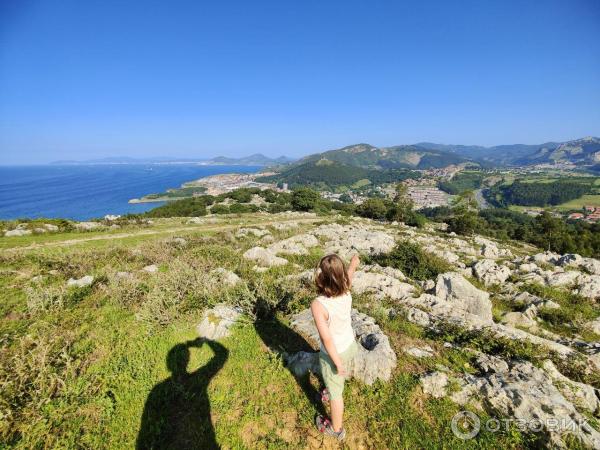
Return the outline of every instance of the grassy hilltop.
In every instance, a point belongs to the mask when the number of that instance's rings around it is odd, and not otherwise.
[[[238,227],[261,226],[279,239],[336,218],[287,218],[283,216],[246,215],[240,218],[211,219],[201,224],[190,224],[184,219],[158,219],[151,225],[126,227],[119,230],[34,236],[2,240],[3,248],[0,277],[2,354],[0,372],[2,418],[0,436],[3,446],[19,448],[50,447],[132,448],[135,444],[145,403],[152,388],[170,376],[165,359],[173,347],[196,338],[194,329],[204,309],[222,301],[238,304],[251,311],[256,304],[267,305],[278,320],[261,329],[245,322],[221,344],[229,351],[225,362],[206,387],[216,439],[224,448],[321,448],[322,438],[312,427],[316,404],[283,366],[281,357],[268,346],[275,340],[288,351],[298,345],[285,330],[285,314],[306,307],[314,295],[308,288],[299,289],[281,282],[289,274],[314,267],[322,251],[316,248],[307,256],[290,257],[294,264],[259,273],[252,270],[252,264],[239,257],[241,251],[255,245],[258,237],[235,238]],[[442,343],[426,339],[424,330],[405,321],[401,316],[390,319],[370,305],[369,297],[356,296],[357,307],[377,317],[399,356],[399,365],[391,382],[368,387],[352,381],[348,387],[349,448],[430,447],[481,448],[521,446],[527,439],[518,433],[484,434],[476,441],[462,442],[453,436],[448,424],[459,408],[447,399],[427,399],[419,386],[418,375],[440,364],[461,369],[468,366],[469,355],[460,350],[446,351],[425,362],[402,353],[401,349],[424,340],[438,350]],[[208,408],[200,404],[179,415],[173,448],[201,448]],[[229,289],[207,283],[206,272],[220,266],[236,272],[245,282],[243,286]],[[215,355],[206,345],[191,349],[189,371],[200,368]],[[65,288],[66,280],[93,274],[93,285],[82,288]],[[279,231],[272,225],[299,224],[299,229]],[[158,273],[148,273],[140,269],[151,264],[158,265]],[[187,242],[183,247],[173,237],[181,237]],[[132,277],[118,277],[117,272],[129,272]]]

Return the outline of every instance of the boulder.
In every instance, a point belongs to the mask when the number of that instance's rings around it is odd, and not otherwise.
[[[43,226],[47,231],[52,232],[57,232],[59,231],[59,227],[57,225],[51,224],[44,224]]]
[[[243,313],[243,311],[239,308],[221,304],[205,312],[201,321],[195,329],[200,337],[212,340],[217,340],[229,336],[231,332],[231,328]]]
[[[281,266],[286,264],[289,262],[285,259],[277,256],[270,251],[262,247],[257,246],[250,249],[246,251],[242,256],[246,259],[255,261],[264,267],[268,267]]]
[[[355,310],[352,310],[352,326],[358,346],[358,352],[347,369],[351,376],[369,385],[373,384],[378,379],[385,381],[389,380],[396,365],[397,360],[388,338],[372,318]],[[292,328],[306,339],[313,348],[319,348],[320,342],[318,333],[310,309],[306,309],[302,312],[292,316],[290,324]],[[307,356],[303,356],[300,360],[304,366],[311,366],[306,361]],[[294,354],[287,359],[288,365],[293,361]],[[290,366],[291,370],[296,374],[298,367]],[[318,358],[318,353],[313,353],[313,358]]]
[[[554,384],[560,391],[568,401],[572,402],[577,407],[593,414],[595,414],[600,406],[600,402],[597,396],[596,391],[592,386],[579,382],[573,381],[559,372],[554,363],[550,360],[545,360],[541,366],[552,379]]]
[[[579,283],[578,287],[573,291],[577,294],[587,298],[594,299],[592,300],[600,299],[600,275],[584,275],[579,278]]]
[[[158,272],[159,269],[157,265],[153,264],[151,265],[145,266],[142,270],[149,273],[154,273]]]
[[[547,283],[549,286],[556,287],[569,286],[575,284],[581,273],[577,271],[574,271],[570,271],[553,273],[553,274],[547,277]]]
[[[483,282],[486,286],[504,283],[511,273],[510,269],[505,266],[499,266],[492,260],[488,259],[484,259],[477,262],[473,267],[473,273],[475,277]]]
[[[94,277],[90,275],[87,275],[79,279],[70,278],[67,282],[67,286],[72,287],[77,287],[79,288],[89,286],[93,283],[94,279]]]
[[[269,232],[269,231],[264,229],[252,228],[240,228],[236,234],[236,237],[245,237],[249,235],[253,235],[260,238],[270,233]]]
[[[583,262],[583,258],[580,255],[576,254],[567,254],[560,256],[557,261],[556,264],[560,266],[568,266],[572,265],[574,266],[578,266]]]
[[[424,393],[429,395],[435,398],[443,398],[446,394],[446,389],[449,382],[447,374],[438,371],[430,373],[424,375],[420,378],[420,382]]]
[[[545,264],[551,264],[555,265],[561,257],[561,255],[549,251],[545,251],[547,252],[539,253],[529,257],[529,260],[539,265],[540,263]]]
[[[13,230],[9,230],[4,233],[5,238],[6,237],[15,237],[28,235],[32,234],[32,231],[27,229],[15,229]]]
[[[233,287],[241,281],[240,277],[233,272],[228,270],[224,268],[217,268],[210,271],[210,275],[214,278],[216,283],[218,286]]]
[[[404,352],[414,357],[419,358],[431,357],[435,354],[433,350],[430,346],[426,345],[425,346],[419,347],[412,347],[404,350]]]
[[[378,299],[388,298],[395,300],[403,299],[412,296],[416,289],[410,284],[401,282],[395,278],[384,274],[374,272],[356,271],[352,283],[352,290],[357,293],[371,293]]]
[[[101,223],[95,222],[80,222],[75,224],[75,228],[81,231],[88,231],[97,229],[102,227]]]
[[[489,298],[489,294],[476,288],[461,275],[457,273],[448,272],[438,275],[435,290],[435,296],[444,300],[469,313],[479,317],[483,320],[488,321],[492,321],[492,305]]]

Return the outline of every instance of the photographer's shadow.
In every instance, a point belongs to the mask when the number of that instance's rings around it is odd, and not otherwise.
[[[254,326],[258,334],[264,343],[271,351],[284,355],[289,355],[301,351],[306,351],[310,352],[314,351],[308,342],[299,334],[280,321],[274,314],[270,313],[263,317],[256,320]],[[310,380],[310,373],[302,376],[297,376],[292,373],[296,381],[308,400],[316,410],[318,414],[324,415],[325,411],[319,391],[313,385]]]
[[[156,385],[150,393],[145,404],[139,432],[136,443],[136,449],[216,449],[220,448],[216,441],[211,419],[210,403],[207,390],[209,382],[223,366],[228,357],[228,350],[216,341],[198,339],[173,346],[167,356],[167,366],[171,373],[171,377]],[[215,354],[208,363],[191,373],[187,371],[190,358],[190,347],[199,348],[204,344],[208,345]]]

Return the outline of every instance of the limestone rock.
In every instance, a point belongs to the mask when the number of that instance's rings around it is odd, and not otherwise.
[[[88,231],[97,229],[102,227],[101,223],[95,222],[80,222],[75,224],[75,228],[81,231]]]
[[[509,268],[505,266],[499,266],[492,260],[488,259],[484,259],[477,262],[473,267],[473,272],[476,278],[482,281],[486,286],[504,283],[511,273]]]
[[[16,229],[14,230],[9,230],[4,233],[5,238],[6,237],[15,237],[28,235],[32,234],[32,231],[27,229]]]
[[[149,273],[154,273],[158,272],[159,269],[157,265],[152,264],[152,265],[145,266],[142,270]]]
[[[57,232],[59,231],[59,227],[57,225],[51,224],[44,224],[43,226],[47,231],[52,232]]]
[[[381,273],[358,271],[355,272],[352,284],[352,290],[357,293],[371,293],[378,299],[382,299],[388,297],[395,300],[412,296],[415,290],[413,286],[407,283],[404,283],[390,276]]]
[[[210,275],[214,276],[217,285],[221,286],[232,287],[238,284],[241,280],[237,274],[224,268],[217,268],[210,271]]]
[[[586,422],[584,417],[575,407],[554,385],[552,377],[544,371],[525,361],[516,361],[506,362],[497,357],[482,355],[477,362],[485,376],[475,378],[471,383],[477,386],[478,393],[483,397],[485,406],[491,413],[504,417],[511,417],[541,429],[541,433],[547,437],[551,447],[564,447],[563,437],[568,433],[574,434],[586,447],[600,448],[600,434]]]
[[[405,353],[417,358],[432,357],[434,353],[433,349],[430,346],[426,345],[425,346],[419,347],[412,347],[405,350],[404,349]]]
[[[285,259],[277,256],[270,251],[262,247],[253,247],[245,252],[242,256],[246,259],[255,261],[259,264],[264,267],[271,267],[284,265],[289,262]]]
[[[67,283],[67,286],[72,287],[77,287],[79,288],[89,286],[93,283],[94,279],[94,277],[90,275],[87,275],[79,279],[70,278]]]
[[[205,311],[201,322],[197,325],[196,330],[200,337],[212,340],[217,340],[229,336],[231,332],[230,330],[242,314],[242,309],[222,304],[216,306],[213,308]]]
[[[386,336],[372,318],[362,313],[352,310],[352,326],[358,346],[358,351],[355,357],[347,369],[351,376],[371,385],[378,379],[388,381],[397,362],[396,356]],[[310,309],[308,309],[291,317],[290,326],[304,337],[315,349],[319,347],[319,336]],[[292,372],[296,369],[291,367]]]
[[[552,379],[555,385],[567,399],[579,408],[586,410],[594,415],[600,406],[600,402],[593,387],[583,383],[570,380],[569,378],[560,373],[551,360],[544,360],[542,367]]]
[[[429,395],[435,398],[440,398],[446,396],[446,388],[449,382],[448,377],[445,373],[438,371],[426,374],[420,378],[420,382],[422,386],[424,393]]]
[[[489,298],[489,294],[476,288],[458,273],[449,272],[438,275],[435,290],[435,295],[449,303],[456,304],[459,308],[484,320],[488,321],[492,321],[492,305]]]

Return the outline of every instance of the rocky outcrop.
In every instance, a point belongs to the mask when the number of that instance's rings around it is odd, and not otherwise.
[[[455,305],[458,310],[462,310],[478,317],[485,321],[492,321],[492,305],[489,299],[489,293],[478,289],[470,283],[461,275],[457,273],[449,272],[438,275],[435,290],[435,296],[450,304]]]
[[[280,241],[273,244],[268,247],[269,251],[275,254],[300,255],[305,255],[309,254],[308,248],[317,246],[319,243],[318,239],[314,236],[309,234],[303,234],[295,236]]]
[[[396,356],[389,342],[388,338],[382,331],[373,318],[352,309],[352,326],[358,346],[358,352],[347,369],[351,376],[369,385],[373,384],[378,379],[385,381],[389,380],[396,365]],[[319,337],[310,308],[300,313],[292,316],[290,324],[293,329],[304,337],[315,349],[319,347]],[[288,357],[286,361],[291,370],[298,375],[303,374],[303,370],[314,369],[318,370],[318,353],[310,353],[301,355],[295,354]]]
[[[352,284],[352,290],[358,294],[369,293],[379,300],[387,297],[393,300],[400,300],[410,297],[414,294],[415,290],[413,285],[399,281],[397,278],[384,273],[380,273],[376,268],[370,267],[363,270],[355,272]]]
[[[200,337],[212,340],[217,340],[229,336],[231,332],[230,330],[242,314],[242,309],[233,307],[226,305],[218,305],[213,308],[206,311],[205,312],[201,321],[195,329]]]
[[[32,234],[32,231],[28,229],[15,229],[13,230],[9,230],[4,233],[5,238],[6,237],[16,237],[28,235]]]
[[[217,268],[210,271],[209,273],[213,278],[217,285],[222,286],[229,287],[233,287],[237,285],[241,281],[240,277],[233,272],[223,268]]]
[[[93,283],[94,279],[94,277],[90,275],[87,275],[79,279],[70,278],[67,282],[67,286],[72,287],[77,287],[79,288],[89,286]]]
[[[286,264],[289,262],[285,259],[277,256],[272,252],[262,247],[253,247],[245,252],[243,255],[244,258],[249,260],[256,261],[260,265],[264,267],[270,267],[281,266]]]
[[[446,396],[446,389],[449,383],[448,375],[439,371],[426,374],[420,378],[420,382],[424,393],[429,395],[435,398],[441,398]]]
[[[600,448],[600,433],[587,423],[586,419],[552,382],[560,378],[554,378],[545,371],[526,361],[505,361],[500,358],[481,354],[476,363],[483,376],[466,376],[462,396],[468,398],[473,394],[480,396],[486,409],[496,416],[513,418],[519,420],[532,432],[542,433],[547,439],[547,445],[551,447],[564,447],[566,434],[571,434],[578,438],[585,446],[592,448]]]
[[[377,230],[373,227],[359,223],[357,224],[343,226],[338,224],[321,225],[312,232],[316,236],[323,237],[328,239],[325,248],[325,253],[336,253],[346,259],[357,253],[371,255],[387,253],[393,249],[395,245],[395,240],[391,235],[383,231]]]
[[[481,281],[487,286],[504,283],[511,273],[510,269],[504,265],[500,266],[496,264],[493,260],[487,259],[483,259],[473,265],[473,273],[475,277]]]
[[[78,230],[83,231],[89,231],[98,229],[103,227],[104,226],[100,223],[96,222],[80,222],[75,224],[75,228]]]

